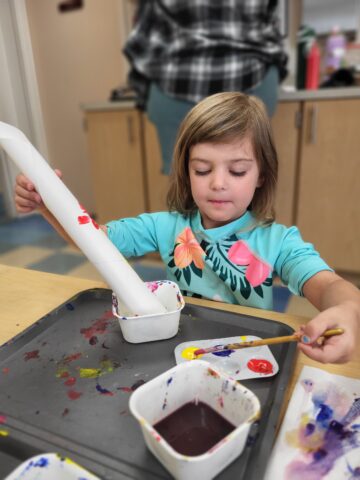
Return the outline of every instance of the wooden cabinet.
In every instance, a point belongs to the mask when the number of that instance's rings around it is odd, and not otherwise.
[[[360,98],[339,100],[296,101],[280,102],[272,122],[272,126],[279,158],[279,177],[276,201],[277,221],[286,225],[298,225],[304,239],[313,243],[324,259],[337,271],[359,274],[360,270],[360,210],[358,197],[360,174],[360,136],[358,132],[360,121]],[[156,131],[145,115],[130,107],[126,109],[86,110],[89,148],[97,215],[100,222],[150,211],[166,210],[166,194],[168,186],[168,176],[161,174],[161,156]]]
[[[161,153],[156,129],[153,124],[149,121],[146,115],[144,115],[144,134],[145,156],[147,175],[147,184],[148,206],[150,212],[155,212],[167,210],[166,201],[167,189],[168,191],[169,176],[161,173],[162,164],[161,157]]]
[[[278,182],[276,194],[275,208],[276,214],[276,222],[289,226],[294,225],[296,183],[299,125],[298,121],[300,114],[301,106],[300,102],[287,102],[278,104],[275,114],[271,120],[275,143],[278,155],[279,167]]]
[[[295,220],[305,240],[311,241],[324,259],[334,268],[339,271],[360,272],[360,203],[359,199],[360,167],[360,99],[350,99],[348,100],[335,100],[304,102],[303,121],[301,135],[301,148],[299,161],[298,196]]]
[[[105,111],[86,111],[86,124],[92,177],[96,210],[96,218],[101,223],[114,219],[137,215],[146,211],[145,180],[141,116],[137,110],[132,108],[127,110]]]

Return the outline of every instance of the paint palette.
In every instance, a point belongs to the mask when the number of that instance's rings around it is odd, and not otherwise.
[[[176,362],[178,364],[199,359],[205,360],[214,365],[222,369],[236,380],[243,380],[247,379],[269,377],[275,375],[279,371],[279,367],[272,353],[268,346],[248,347],[248,348],[233,350],[226,350],[199,355],[194,358],[194,351],[201,349],[234,343],[246,342],[261,339],[260,337],[248,335],[249,336],[238,336],[234,337],[213,339],[188,341],[177,345],[174,351]]]
[[[24,462],[5,478],[5,480],[71,480],[101,480],[68,458],[66,458],[54,453],[46,453],[31,458]]]

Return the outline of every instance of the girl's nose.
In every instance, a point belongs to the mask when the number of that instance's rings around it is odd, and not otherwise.
[[[220,172],[214,172],[211,178],[211,180],[210,187],[214,190],[222,190],[226,189],[226,179],[224,174]]]

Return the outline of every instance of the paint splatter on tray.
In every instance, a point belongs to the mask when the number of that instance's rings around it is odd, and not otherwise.
[[[282,427],[269,462],[265,479],[292,480],[354,480],[360,478],[360,380],[332,374],[313,367],[304,367],[301,373],[290,401]]]
[[[226,338],[203,340],[196,340],[179,344],[174,351],[176,362],[177,364],[198,359],[205,360],[212,364],[220,367],[235,379],[239,380],[268,377],[275,375],[278,371],[279,367],[271,351],[268,346],[249,347],[249,348],[233,350],[224,350],[217,352],[202,354],[195,356],[194,351],[225,344],[246,342],[260,339],[260,337],[247,335],[249,336],[239,336]]]

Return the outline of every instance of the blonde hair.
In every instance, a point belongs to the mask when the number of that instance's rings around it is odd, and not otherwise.
[[[192,196],[188,169],[190,148],[197,144],[207,142],[218,143],[242,139],[249,134],[263,184],[255,190],[255,194],[249,207],[258,221],[262,223],[271,223],[275,219],[274,201],[278,170],[278,162],[269,119],[262,101],[255,97],[236,92],[224,92],[207,97],[192,108],[183,121],[179,129],[174,150],[173,162],[167,199],[169,211],[175,210],[183,214],[191,214],[197,207]]]

